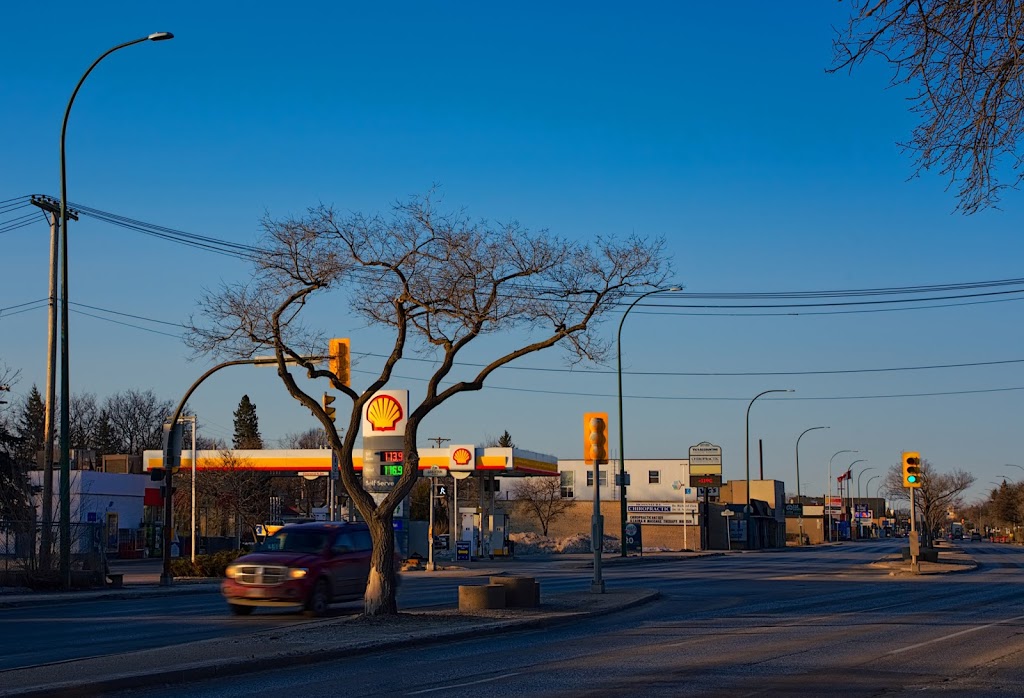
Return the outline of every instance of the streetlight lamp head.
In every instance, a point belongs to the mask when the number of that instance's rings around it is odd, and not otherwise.
[[[683,290],[681,286],[673,286],[666,290],[672,292],[676,292],[681,291]]]
[[[169,40],[174,38],[173,34],[169,32],[157,32],[149,35],[147,38],[151,41],[158,41]]]

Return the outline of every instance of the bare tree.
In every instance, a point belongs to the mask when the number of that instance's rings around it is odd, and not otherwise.
[[[107,397],[103,405],[103,411],[122,453],[140,455],[145,449],[162,449],[162,425],[173,413],[174,404],[171,400],[160,401],[151,390],[141,391],[130,390]]]
[[[893,465],[886,474],[883,487],[891,499],[910,501],[910,492],[916,494],[916,504],[919,517],[923,519],[928,533],[933,538],[938,535],[943,525],[948,519],[948,510],[961,508],[964,504],[962,495],[975,481],[974,475],[959,468],[948,473],[940,473],[926,459],[922,459],[920,467],[922,472],[922,486],[918,488],[904,488],[903,482],[902,464]]]
[[[664,241],[632,238],[620,243],[598,237],[590,246],[563,240],[544,231],[535,234],[514,222],[502,225],[470,221],[464,214],[440,212],[428,196],[395,205],[392,216],[340,215],[324,205],[297,219],[263,221],[266,239],[250,281],[209,293],[200,301],[206,325],[195,323],[189,339],[198,350],[243,357],[271,348],[278,360],[278,373],[290,395],[313,413],[327,432],[338,459],[343,486],[370,529],[373,541],[371,572],[363,606],[367,615],[397,614],[392,517],[397,505],[410,493],[419,476],[417,442],[419,426],[431,412],[459,393],[480,390],[492,372],[523,356],[558,345],[564,347],[571,362],[603,359],[608,345],[593,332],[599,318],[630,293],[664,284],[669,271],[664,256]],[[437,363],[420,404],[410,409],[404,440],[405,473],[379,504],[364,490],[353,467],[352,457],[364,405],[391,380],[397,363],[413,347],[436,357]],[[306,357],[323,354],[327,335],[302,324],[302,310],[316,296],[339,288],[351,292],[335,306],[346,307],[371,326],[390,329],[395,339],[378,375],[358,392]],[[311,379],[324,379],[353,401],[343,438],[316,398],[302,391],[293,376],[288,361],[295,361]],[[452,375],[459,353],[481,336],[500,334],[507,344],[492,361],[461,379]]]
[[[550,526],[553,522],[562,516],[574,506],[573,500],[561,498],[561,483],[558,477],[530,477],[520,481],[513,487],[513,494],[518,508],[528,515],[536,519],[542,530],[542,534],[546,537]]]
[[[1000,190],[1018,184],[1024,175],[1018,141],[1024,133],[1024,4],[1002,0],[851,0],[851,22],[836,35],[832,70],[851,69],[871,55],[879,55],[895,69],[890,84],[911,86],[911,110],[921,118],[909,142],[902,144],[916,159],[917,171],[936,168],[958,188],[959,208],[969,214],[998,203]],[[1004,161],[1016,172],[1011,184],[1002,183],[996,173]]]
[[[271,488],[269,475],[254,470],[248,460],[237,456],[232,450],[225,449],[220,452],[218,460],[211,468],[198,471],[196,483],[197,500],[208,513],[208,528],[218,529],[221,536],[230,531],[237,533],[240,526],[255,536],[255,527],[269,519]],[[191,502],[191,472],[184,468],[181,473],[182,478],[174,493],[175,518],[180,521],[189,521]]]
[[[99,436],[104,415],[93,393],[72,394],[69,406],[70,428],[70,443],[72,448],[96,448],[101,451],[101,455],[108,453],[98,448]]]
[[[327,434],[323,429],[317,428],[311,428],[304,432],[296,433],[288,433],[278,440],[280,447],[284,449],[326,449],[331,447],[330,441]]]

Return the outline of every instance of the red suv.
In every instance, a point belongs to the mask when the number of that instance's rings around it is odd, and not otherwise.
[[[316,522],[286,525],[264,541],[254,552],[239,558],[226,569],[226,576],[221,588],[234,615],[249,615],[258,606],[303,608],[310,615],[323,615],[331,602],[354,600],[364,597],[369,574],[372,545],[369,530],[365,524],[334,522]]]

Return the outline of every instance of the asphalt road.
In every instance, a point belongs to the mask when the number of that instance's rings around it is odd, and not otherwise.
[[[840,695],[901,695],[927,690],[958,695],[1019,695],[1024,673],[1024,555],[1019,548],[985,543],[964,543],[982,565],[975,573],[893,578],[863,565],[900,547],[900,540],[851,545],[606,567],[607,584],[657,587],[664,593],[661,601],[620,613],[568,625],[360,656],[353,659],[291,669],[273,669],[252,675],[121,694],[157,696],[242,696],[279,692],[295,695],[324,695],[344,689],[346,696],[390,695],[457,696],[587,695],[595,696],[731,694]],[[552,569],[549,582],[588,587],[590,570]]]
[[[240,635],[310,621],[301,614],[273,609],[259,609],[253,616],[239,617],[231,615],[219,591],[211,584],[202,593],[129,599],[76,600],[58,604],[0,609],[0,671],[69,660],[179,644],[199,640]],[[399,608],[420,608],[456,604],[458,584],[466,582],[466,576],[448,577],[411,573],[404,576],[399,593]],[[588,589],[590,572],[575,565],[546,562],[534,563],[524,562],[514,565],[518,573],[533,575],[540,579],[546,592],[554,592]],[[362,609],[362,601],[334,605],[330,615],[359,614]],[[156,565],[140,574],[143,565],[129,565],[126,579],[155,577],[158,573]]]

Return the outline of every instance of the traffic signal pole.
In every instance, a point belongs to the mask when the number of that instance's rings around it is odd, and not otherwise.
[[[916,526],[916,492],[912,488],[910,491],[910,510],[911,524],[910,539],[911,569],[914,574],[920,574],[920,564],[918,559],[919,549],[919,535]]]

